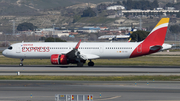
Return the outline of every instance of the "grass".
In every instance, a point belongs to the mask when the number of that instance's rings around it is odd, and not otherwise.
[[[50,63],[50,59],[41,59],[43,60],[37,59],[25,59],[23,62],[24,65],[48,65],[52,64]],[[20,59],[18,59],[8,58],[3,56],[1,57],[0,58],[0,64],[4,64],[11,65],[19,64],[20,63]]]
[[[180,49],[171,49],[170,52],[180,52]]]
[[[94,60],[92,61],[96,64],[94,65],[126,65],[131,66],[138,65],[136,66],[141,65],[145,65],[143,66],[149,65],[154,66],[152,65],[157,66],[180,66],[180,61],[179,63],[180,57],[176,56],[172,57],[163,57],[159,56],[159,57],[148,56],[144,56],[142,57],[126,59],[100,59]],[[37,59],[26,59],[23,61],[24,65],[51,65],[50,59],[41,59],[43,60]],[[20,59],[6,58],[8,57],[1,56],[0,59],[0,64],[17,65],[20,63]],[[88,63],[84,64],[87,65],[87,64]]]
[[[100,59],[95,61],[94,60],[95,64],[102,65],[154,65],[158,66],[156,65],[161,66],[159,65],[165,66],[169,65],[170,66],[180,66],[180,65],[179,61],[180,57],[170,57],[166,58],[162,57],[155,57],[145,56],[143,57],[136,58],[126,59],[113,59],[109,60],[105,59]]]
[[[47,75],[41,76],[28,76],[23,75],[19,76],[0,76],[0,80],[72,80],[87,81],[152,81],[154,80],[159,81],[180,81],[180,76],[45,76]]]

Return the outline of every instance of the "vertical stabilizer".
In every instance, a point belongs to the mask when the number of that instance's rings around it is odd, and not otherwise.
[[[161,50],[163,44],[165,39],[168,26],[169,22],[169,18],[162,18],[154,28],[145,39],[141,42],[139,44],[134,50],[131,55],[130,58],[139,56],[146,55],[157,52],[160,50]]]
[[[131,35],[133,33],[134,29],[133,27],[131,30],[127,35]]]
[[[163,44],[165,39],[168,26],[169,22],[169,18],[162,18],[159,22],[154,28],[143,42],[145,44],[151,43],[151,45],[162,45]]]

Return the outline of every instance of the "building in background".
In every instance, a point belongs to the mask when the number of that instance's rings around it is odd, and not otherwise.
[[[109,10],[124,10],[126,8],[124,6],[118,5],[113,5],[115,6],[110,6],[105,9]]]

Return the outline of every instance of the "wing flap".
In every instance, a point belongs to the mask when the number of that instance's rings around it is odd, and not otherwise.
[[[80,54],[80,57],[85,60],[96,59],[101,58],[97,55],[91,54],[82,54],[84,53]]]

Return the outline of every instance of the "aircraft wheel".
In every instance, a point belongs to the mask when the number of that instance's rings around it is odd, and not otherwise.
[[[88,62],[88,66],[94,66],[94,62]]]
[[[23,60],[25,59],[19,59],[21,60],[21,64],[20,62],[19,66],[23,66]]]
[[[19,66],[23,66],[23,63],[20,63]]]
[[[81,62],[80,61],[77,65],[77,67],[83,67],[83,63]]]

